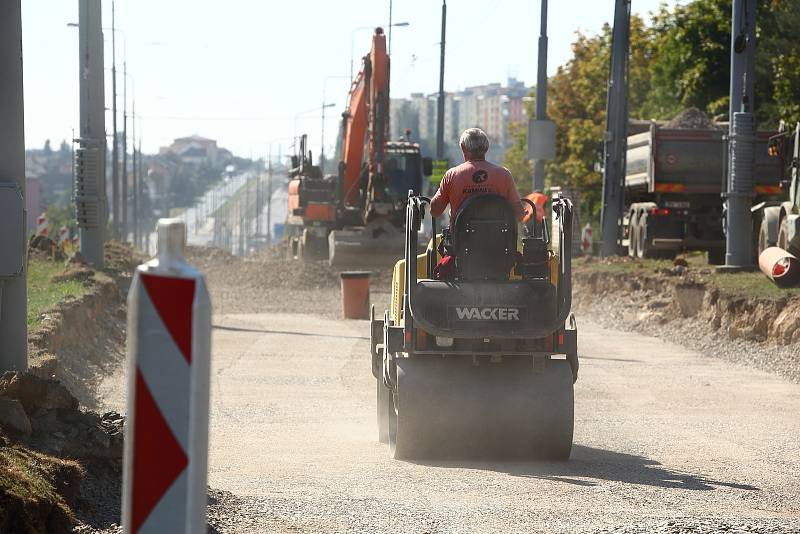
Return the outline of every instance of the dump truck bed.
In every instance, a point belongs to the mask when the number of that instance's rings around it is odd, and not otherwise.
[[[649,131],[628,137],[625,184],[626,191],[644,193],[697,193],[720,194],[725,188],[727,149],[723,130],[686,130],[658,128],[654,124]],[[755,163],[754,192],[758,194],[780,194],[779,163],[776,158],[770,158],[767,153],[768,138],[775,132],[758,132]]]

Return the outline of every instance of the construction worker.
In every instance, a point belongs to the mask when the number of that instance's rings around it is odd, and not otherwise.
[[[537,222],[542,222],[545,214],[545,206],[549,198],[542,192],[538,190],[526,196],[536,207],[535,218]],[[533,213],[526,213],[523,222],[527,224],[531,219]]]
[[[448,170],[444,175],[438,190],[431,201],[431,215],[436,218],[443,213],[448,204],[450,205],[450,219],[454,220],[459,208],[466,198],[472,195],[495,194],[506,198],[514,210],[517,220],[521,220],[524,212],[516,186],[509,170],[486,161],[485,156],[489,148],[489,138],[480,128],[469,128],[463,132],[460,138],[460,146],[465,162]]]

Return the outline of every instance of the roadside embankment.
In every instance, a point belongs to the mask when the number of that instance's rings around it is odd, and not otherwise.
[[[574,275],[576,290],[574,299],[577,312],[591,314],[607,326],[628,330],[634,330],[675,341],[699,350],[705,354],[747,364],[800,382],[800,291],[778,290],[759,273],[720,274],[711,268],[681,259],[674,262],[658,261],[645,261],[616,258],[612,260],[576,261]]]
[[[52,241],[45,238],[33,238],[29,246],[28,293],[29,367],[27,372],[8,372],[0,377],[0,532],[49,533],[72,532],[76,524],[106,526],[119,521],[119,485],[121,466],[123,417],[115,412],[94,413],[104,407],[96,389],[104,377],[119,372],[124,355],[125,295],[130,284],[132,268],[138,261],[130,247],[108,242],[105,252],[105,268],[101,271],[93,270],[77,256],[66,261]]]

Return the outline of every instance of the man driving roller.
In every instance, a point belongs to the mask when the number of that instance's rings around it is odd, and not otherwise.
[[[444,175],[438,190],[431,201],[431,215],[437,217],[441,215],[449,203],[451,220],[455,218],[462,203],[471,195],[496,194],[507,199],[515,213],[517,220],[521,220],[524,212],[516,186],[509,170],[501,166],[495,165],[485,160],[485,156],[489,148],[489,138],[480,128],[469,128],[460,135],[460,146],[465,162],[448,170]]]

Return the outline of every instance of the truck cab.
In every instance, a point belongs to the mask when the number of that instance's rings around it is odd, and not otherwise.
[[[758,250],[759,254],[769,246],[777,246],[795,254],[800,254],[800,122],[792,129],[788,129],[782,124],[780,133],[769,138],[768,154],[778,162],[780,183],[784,196],[780,201],[761,203],[753,208],[754,215],[758,222],[757,228]]]

